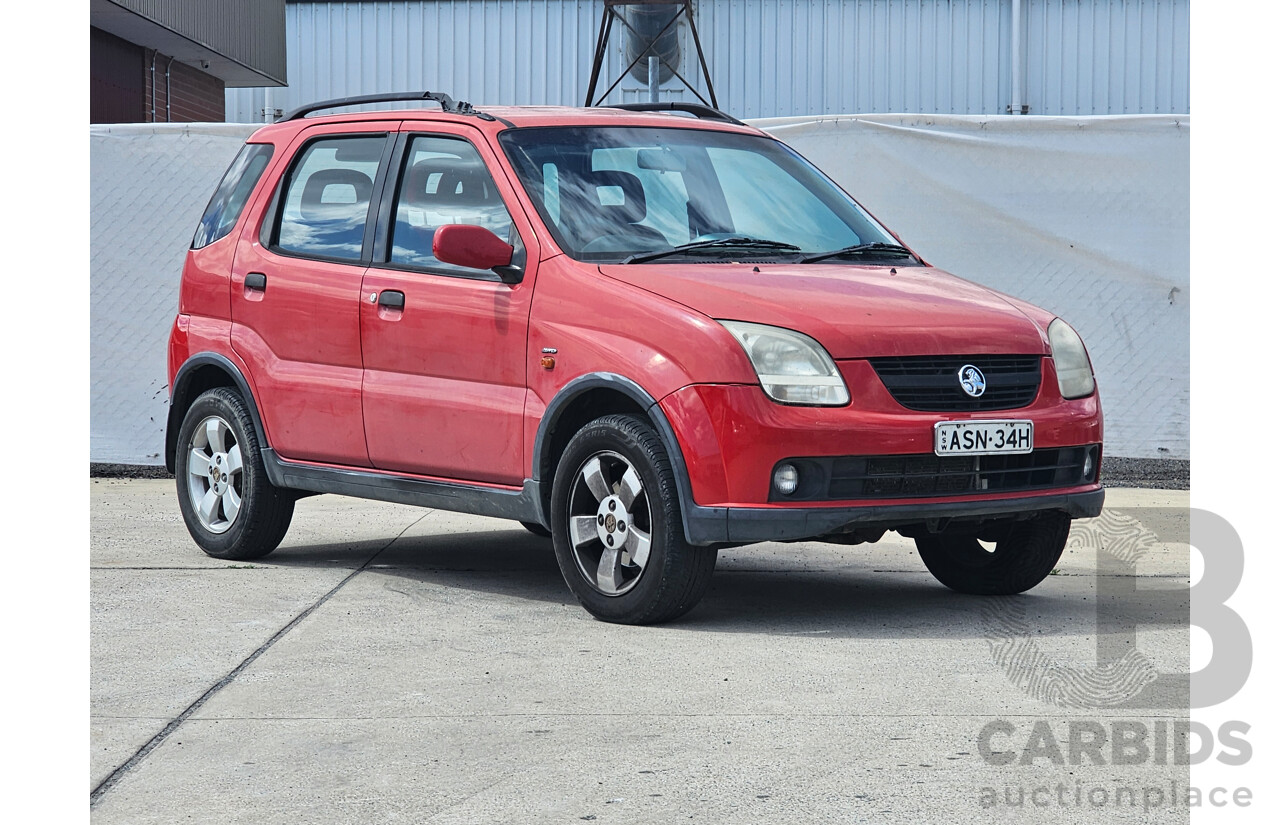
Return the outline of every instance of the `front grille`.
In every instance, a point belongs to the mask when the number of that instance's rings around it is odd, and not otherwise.
[[[801,479],[796,495],[771,494],[770,501],[884,499],[960,495],[994,492],[1017,492],[1069,487],[1092,482],[1097,479],[1097,445],[1039,449],[1021,455],[939,456],[930,454],[789,459],[784,461],[797,467]],[[1091,468],[1087,478],[1084,472],[1085,459],[1092,454]]]
[[[1041,355],[974,355],[966,356],[885,357],[868,359],[882,381],[897,402],[908,409],[933,412],[970,412],[1013,409],[1026,406],[1035,399],[1041,380]],[[982,370],[987,382],[985,392],[978,398],[971,397],[962,390],[958,376],[959,370],[970,363]]]

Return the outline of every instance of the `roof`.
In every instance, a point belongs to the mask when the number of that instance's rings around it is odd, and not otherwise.
[[[316,103],[289,114],[283,120],[259,130],[253,137],[263,141],[278,133],[294,133],[310,125],[394,120],[448,122],[469,125],[492,133],[514,128],[605,125],[638,127],[687,128],[762,134],[758,130],[715,110],[682,104],[679,111],[669,111],[663,103],[661,111],[640,110],[617,107],[520,106],[488,106],[477,108],[442,95],[442,108],[431,105],[421,107],[311,115],[311,111],[377,102],[369,99],[353,98]]]

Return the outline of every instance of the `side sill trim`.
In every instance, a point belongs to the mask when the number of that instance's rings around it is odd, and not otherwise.
[[[520,491],[501,490],[458,483],[413,479],[367,471],[327,468],[294,463],[281,459],[272,448],[262,449],[262,457],[268,478],[275,487],[319,493],[331,493],[369,499],[535,523],[543,523],[539,482],[526,479]]]
[[[883,526],[890,529],[931,519],[989,517],[1048,510],[1064,511],[1073,518],[1089,518],[1099,516],[1103,506],[1105,490],[1099,489],[1085,492],[1032,496],[1012,499],[941,503],[929,503],[831,508],[717,508],[695,507],[686,511],[686,529],[691,543],[701,545],[725,542],[740,543],[813,539],[853,526]]]

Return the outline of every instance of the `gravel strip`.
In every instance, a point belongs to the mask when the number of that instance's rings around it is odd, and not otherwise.
[[[120,464],[114,463],[90,463],[90,478],[153,479],[173,478],[173,474],[169,472],[164,466]]]
[[[1190,460],[1168,459],[1145,459],[1104,456],[1102,464],[1102,478],[1106,487],[1132,487],[1183,490],[1190,490]]]

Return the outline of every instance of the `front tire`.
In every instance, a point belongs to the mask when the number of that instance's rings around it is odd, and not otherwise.
[[[215,388],[200,395],[188,410],[179,432],[175,471],[179,505],[189,533],[205,553],[219,559],[246,560],[264,557],[279,545],[287,531],[293,513],[295,497],[269,484],[253,424],[246,403],[234,389]]]
[[[988,549],[977,537],[938,535],[922,536],[915,539],[918,551],[927,568],[939,582],[958,592],[980,595],[1011,595],[1024,592],[1036,586],[1050,574],[1060,559],[1066,544],[1070,527],[1070,516],[1057,511],[1041,513],[1030,519],[1013,523],[994,543],[994,549]]]
[[[553,482],[551,509],[553,544],[563,577],[585,609],[600,620],[626,624],[650,624],[671,620],[691,610],[707,590],[716,560],[716,549],[690,546],[685,540],[676,484],[669,458],[656,431],[648,421],[635,415],[608,415],[590,422],[571,439],[559,462]]]

